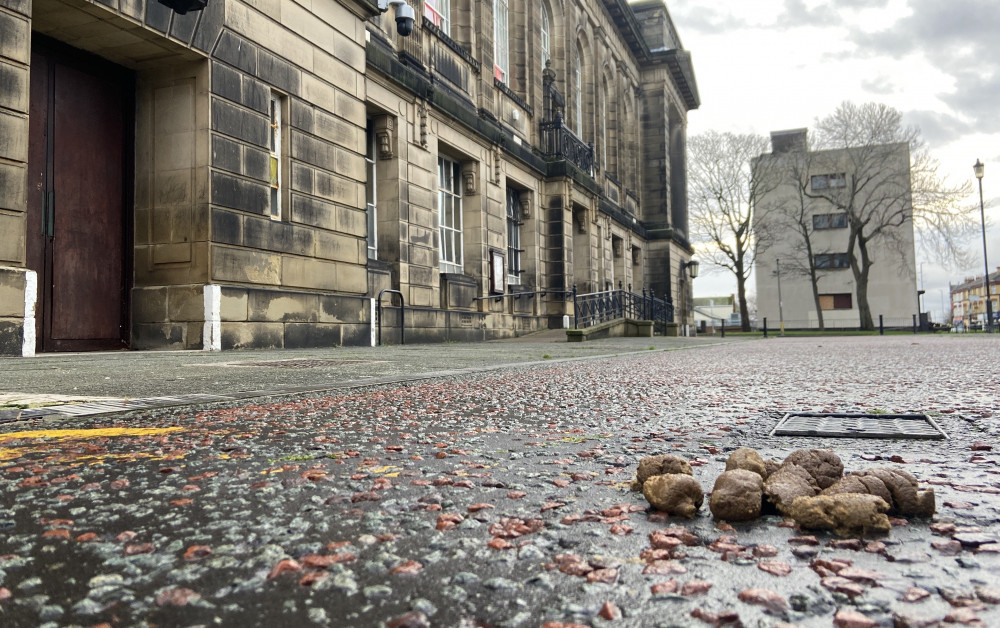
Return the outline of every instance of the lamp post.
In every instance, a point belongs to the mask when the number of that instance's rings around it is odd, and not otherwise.
[[[978,158],[973,167],[975,175],[978,180],[982,227],[984,266],[985,272],[984,277],[985,295],[986,301],[985,305],[986,319],[984,330],[988,333],[992,333],[992,304],[990,292],[989,270],[989,266],[987,258],[987,245],[982,185],[982,181],[984,174],[984,166]]]

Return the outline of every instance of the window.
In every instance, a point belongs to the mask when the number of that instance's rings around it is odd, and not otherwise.
[[[521,223],[520,219],[521,193],[517,190],[508,188],[507,193],[507,264],[508,284],[520,284],[519,277],[522,271],[521,267],[520,230]]]
[[[607,110],[608,91],[606,81],[602,83],[601,91],[600,108],[601,140],[601,165],[606,171],[608,168],[608,138],[607,127],[608,123]]]
[[[814,256],[815,267],[822,269],[844,269],[850,267],[850,261],[847,253],[837,253],[835,254],[818,254]]]
[[[810,179],[811,188],[814,190],[819,190],[833,188],[842,188],[846,187],[846,176],[843,172],[838,174],[833,174],[813,175]]]
[[[832,214],[818,214],[813,216],[813,228],[817,230],[834,229],[838,229],[847,228],[848,223],[846,212]]]
[[[840,293],[838,294],[823,294],[819,295],[820,305],[821,310],[848,310],[852,309],[852,293]]]
[[[582,78],[582,52],[578,44],[574,60],[574,91],[575,95],[574,102],[575,107],[574,130],[578,137],[582,135],[583,101]]]
[[[494,70],[495,78],[504,83],[508,82],[509,59],[508,26],[508,11],[507,0],[494,0]]]
[[[450,36],[450,0],[425,0],[424,5],[424,16],[445,34]]]
[[[462,209],[460,164],[445,157],[439,157],[438,164],[438,175],[439,179],[438,188],[440,243],[440,272],[452,272],[459,273],[463,271],[462,258],[463,254],[462,239]]]
[[[550,31],[549,16],[544,4],[541,7],[541,57],[543,70],[551,57],[550,46]]]
[[[281,198],[283,191],[282,186],[283,182],[282,169],[282,136],[283,132],[282,119],[285,97],[275,92],[271,92],[269,102],[269,215],[273,220],[282,220],[282,207]]]
[[[366,172],[367,176],[366,187],[367,242],[368,259],[377,259],[377,212],[376,189],[376,138],[374,130],[374,121],[369,119],[367,123],[366,136]]]

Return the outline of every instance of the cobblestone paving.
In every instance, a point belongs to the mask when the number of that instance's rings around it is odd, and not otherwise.
[[[1000,625],[1000,469],[996,452],[1000,401],[1000,343],[991,338],[901,337],[788,338],[518,368],[316,396],[270,399],[249,404],[137,412],[110,417],[3,425],[0,446],[0,624],[7,626],[309,626],[541,626],[550,621],[596,626],[801,625],[867,626]],[[834,448],[849,470],[897,464],[937,491],[938,513],[933,519],[895,520],[890,535],[857,541],[796,530],[774,515],[737,526],[714,521],[706,506],[690,521],[647,511],[644,498],[626,487],[641,456],[670,452],[688,459],[707,493],[731,451],[742,445],[779,460],[796,448]],[[948,441],[898,441],[767,436],[781,416],[787,411],[929,413],[950,437]]]

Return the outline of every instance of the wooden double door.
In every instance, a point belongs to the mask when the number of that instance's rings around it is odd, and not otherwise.
[[[127,348],[129,337],[129,301],[131,269],[132,183],[134,108],[134,78],[129,71],[88,54],[35,36],[30,71],[28,226],[26,246],[28,267],[37,272],[36,338],[38,351],[82,351]]]

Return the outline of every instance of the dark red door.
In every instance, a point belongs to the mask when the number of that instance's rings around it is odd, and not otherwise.
[[[132,86],[126,71],[81,53],[79,57],[48,47],[36,46],[32,53],[29,164],[30,182],[28,264],[39,276],[38,349],[42,351],[73,351],[122,348],[128,344],[128,226],[127,217],[130,151],[125,148],[131,137],[128,129],[133,119],[129,107]]]

